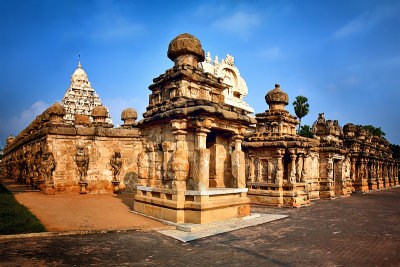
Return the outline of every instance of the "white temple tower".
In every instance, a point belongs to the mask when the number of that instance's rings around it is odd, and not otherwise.
[[[65,108],[66,112],[64,119],[67,123],[73,124],[75,119],[75,114],[81,114],[89,116],[90,120],[93,121],[93,118],[91,117],[92,109],[97,106],[102,106],[102,103],[99,97],[93,88],[92,88],[87,76],[86,72],[82,68],[79,60],[78,67],[74,72],[71,77],[71,83],[60,104]],[[109,114],[105,122],[112,124],[111,116],[110,118]]]

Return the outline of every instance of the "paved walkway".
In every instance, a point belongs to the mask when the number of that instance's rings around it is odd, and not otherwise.
[[[14,195],[16,200],[28,208],[32,213],[36,215],[48,231],[69,231],[90,230],[113,229],[154,228],[167,228],[165,225],[158,221],[147,218],[136,214],[130,213],[133,203],[133,195],[93,195],[89,194],[85,195],[64,195],[60,194],[52,195],[45,195],[41,192],[36,192],[30,188],[24,185],[16,183],[13,180],[0,177],[0,182],[10,190]]]
[[[0,240],[0,266],[19,265],[50,265],[83,266],[90,265],[123,266],[265,266],[400,266],[400,188],[396,188],[363,195],[359,194],[346,198],[328,201],[322,200],[316,201],[314,205],[300,209],[270,208],[260,206],[252,207],[252,212],[288,214],[287,218],[260,225],[184,243],[156,232],[133,232],[45,237],[8,240]]]

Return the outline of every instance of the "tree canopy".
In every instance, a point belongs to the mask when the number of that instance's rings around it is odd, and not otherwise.
[[[296,115],[299,119],[300,123],[299,125],[299,129],[300,129],[301,123],[301,119],[309,113],[309,109],[308,98],[304,96],[300,95],[301,96],[297,96],[295,101],[293,102],[294,110]]]
[[[310,126],[308,125],[304,125],[300,127],[298,134],[303,137],[312,138],[313,138],[313,133]]]
[[[366,130],[369,131],[372,135],[380,137],[384,137],[386,134],[386,133],[382,131],[381,127],[375,127],[371,125],[367,125],[361,126],[363,125],[359,125],[357,126],[362,127]]]

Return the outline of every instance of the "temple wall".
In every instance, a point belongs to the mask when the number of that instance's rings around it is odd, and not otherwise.
[[[135,190],[138,169],[137,164],[137,156],[140,150],[141,144],[138,137],[138,129],[127,129],[92,127],[45,127],[31,135],[20,138],[6,153],[2,174],[44,190],[50,182],[56,193],[80,193],[80,177],[76,159],[78,147],[82,147],[88,160],[87,175],[82,178],[87,182],[86,192],[97,194],[113,192],[113,171],[110,161],[116,151],[121,153],[122,164],[118,179],[127,192],[131,192]]]
[[[136,184],[137,174],[137,156],[140,150],[141,143],[137,140],[110,136],[106,137],[92,136],[83,136],[79,135],[73,136],[67,136],[53,135],[47,137],[47,143],[49,148],[53,153],[56,163],[56,167],[53,176],[56,192],[68,192],[79,193],[80,189],[78,182],[79,180],[79,174],[77,165],[75,161],[76,153],[76,147],[81,146],[88,150],[89,164],[85,180],[89,183],[86,189],[88,193],[113,193],[113,186],[111,182],[113,178],[113,170],[110,164],[110,160],[116,151],[121,151],[122,164],[121,171],[117,178],[127,186],[126,191],[133,191]]]

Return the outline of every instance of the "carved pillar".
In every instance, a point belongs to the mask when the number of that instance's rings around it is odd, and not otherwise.
[[[178,191],[182,191],[186,190],[186,182],[189,176],[189,160],[186,142],[186,136],[187,132],[185,130],[187,126],[187,122],[186,119],[176,119],[171,121],[172,127],[175,131],[171,132],[174,136],[175,143],[176,145],[176,149],[173,153],[172,158],[172,166],[171,166],[173,174],[172,188]]]
[[[282,187],[283,183],[283,161],[284,153],[285,153],[284,149],[277,149],[276,152],[276,178],[275,182],[280,186],[278,187]]]
[[[355,182],[356,180],[356,158],[352,157],[351,158],[351,168],[350,177],[352,182]]]
[[[304,182],[303,171],[304,159],[304,155],[299,153],[297,161],[296,172],[297,182]]]
[[[163,144],[162,142],[163,158],[163,163],[162,167],[163,173],[162,175],[164,183],[165,183],[171,180],[171,178],[168,170],[170,157],[172,152],[173,152],[172,145],[170,142],[164,142]],[[167,187],[169,186],[167,185],[166,185]]]
[[[249,180],[250,182],[254,182],[255,180],[255,172],[254,159],[254,155],[250,154],[249,155]]]
[[[142,186],[146,186],[147,185],[147,181],[149,177],[149,157],[147,153],[147,146],[145,142],[145,139],[141,139],[142,143],[142,149],[138,155],[138,184]]]
[[[246,187],[245,174],[245,158],[244,153],[242,150],[241,144],[243,139],[243,136],[239,135],[235,135],[233,139],[235,143],[235,148],[231,155],[232,165],[232,172],[234,184],[234,187],[239,188],[244,188]]]
[[[330,156],[328,159],[327,157],[327,179],[330,181],[334,180],[333,179],[333,168],[334,168],[333,164],[333,160]]]
[[[290,161],[289,178],[289,182],[292,183],[296,183],[296,161],[297,155],[296,155],[294,150],[290,150],[290,157],[291,161]]]
[[[153,143],[149,143],[147,146],[148,155],[149,163],[149,175],[148,184],[146,184],[150,187],[154,187],[155,186],[156,174],[156,155],[155,148]]]
[[[209,180],[210,154],[210,150],[206,148],[206,143],[207,133],[211,131],[206,128],[201,127],[196,130],[196,146],[194,156],[194,166],[193,177],[195,184],[195,190],[201,191],[209,189],[209,185],[210,181]]]

